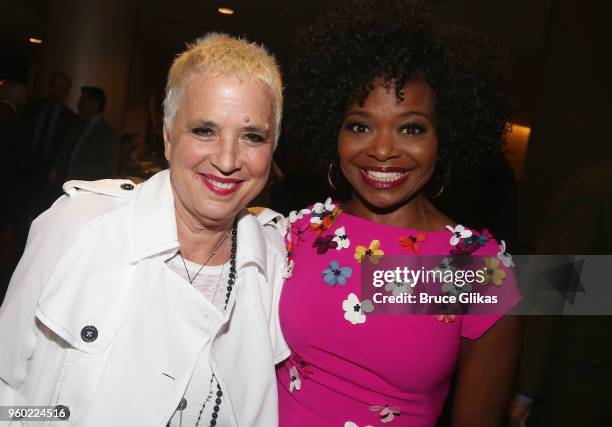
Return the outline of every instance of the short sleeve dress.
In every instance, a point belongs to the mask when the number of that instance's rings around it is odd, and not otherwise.
[[[287,240],[290,278],[284,284],[280,301],[280,321],[284,336],[292,351],[290,358],[277,367],[280,427],[325,426],[354,427],[390,425],[394,426],[433,427],[440,413],[459,354],[462,338],[477,339],[499,319],[500,315],[426,315],[374,316],[363,309],[359,311],[361,290],[360,269],[367,257],[382,257],[393,254],[443,255],[459,248],[468,248],[471,253],[490,256],[489,278],[497,281],[496,285],[511,288],[512,305],[521,300],[512,273],[505,265],[511,258],[486,231],[480,233],[458,226],[452,230],[436,231],[418,231],[379,224],[342,212],[339,204],[328,199],[325,203],[318,203],[305,210],[290,213]]]

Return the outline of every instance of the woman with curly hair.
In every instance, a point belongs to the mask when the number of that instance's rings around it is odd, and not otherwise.
[[[314,168],[327,172],[331,187],[347,186],[351,196],[341,204],[330,199],[290,214],[287,238],[290,270],[280,298],[280,323],[293,355],[277,369],[281,426],[372,426],[390,423],[399,426],[433,426],[437,421],[456,369],[457,379],[452,418],[455,426],[500,426],[511,385],[519,347],[520,325],[517,319],[495,315],[456,315],[447,312],[436,315],[389,316],[363,295],[360,271],[391,255],[451,255],[450,266],[457,257],[486,256],[485,280],[506,291],[506,309],[520,300],[513,282],[510,257],[486,230],[478,231],[456,224],[430,202],[454,175],[459,175],[486,154],[500,149],[507,122],[506,97],[501,79],[500,50],[465,31],[441,31],[432,26],[428,8],[418,1],[345,1],[301,34],[300,53],[289,75],[286,134]],[[397,296],[397,289],[408,283],[390,282],[384,289]],[[453,282],[447,291],[462,292]]]

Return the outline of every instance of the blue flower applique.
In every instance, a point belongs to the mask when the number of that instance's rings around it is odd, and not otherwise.
[[[352,269],[349,267],[340,267],[339,263],[334,260],[329,263],[329,268],[326,268],[322,273],[323,279],[325,283],[331,286],[340,285],[346,285],[346,279],[352,277]]]

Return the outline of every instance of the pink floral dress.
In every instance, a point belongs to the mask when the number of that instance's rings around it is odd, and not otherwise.
[[[342,212],[338,204],[329,199],[324,203],[317,203],[309,209],[291,213],[286,241],[289,259],[288,279],[283,288],[280,303],[280,320],[284,336],[292,351],[291,357],[277,368],[280,427],[323,426],[356,427],[385,425],[419,427],[434,426],[440,413],[459,354],[462,338],[477,339],[499,319],[500,315],[409,315],[393,316],[373,315],[370,301],[361,301],[360,269],[363,264],[393,254],[443,255],[460,249],[465,253],[490,256],[487,267],[488,277],[497,286],[511,287],[514,302],[521,300],[511,270],[511,256],[485,231],[480,233],[458,226],[442,231],[418,231],[378,224]]]

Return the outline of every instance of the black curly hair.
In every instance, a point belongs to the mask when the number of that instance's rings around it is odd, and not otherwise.
[[[298,32],[296,54],[286,80],[286,111],[284,129],[292,149],[299,153],[311,168],[321,174],[326,173],[330,162],[337,159],[337,138],[347,106],[356,101],[363,103],[371,89],[375,77],[395,86],[398,99],[402,99],[402,89],[407,82],[421,80],[427,81],[435,93],[435,124],[439,142],[437,166],[429,185],[438,185],[450,175],[451,171],[457,172],[480,160],[488,153],[499,149],[508,126],[508,101],[504,76],[504,49],[466,30],[455,28],[442,29],[433,25],[430,7],[421,1],[407,0],[353,0],[341,2],[312,25]]]

